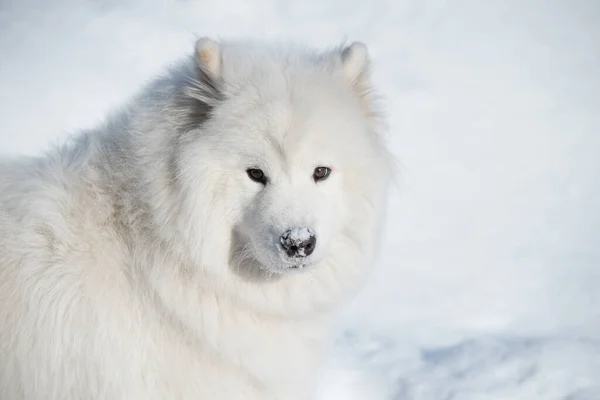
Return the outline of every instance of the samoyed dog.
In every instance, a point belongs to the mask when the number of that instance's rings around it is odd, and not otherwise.
[[[365,45],[358,42],[322,52],[293,46],[221,41],[198,39],[194,54],[154,81],[124,109],[95,130],[83,132],[71,142],[38,158],[22,158],[0,163],[0,400],[144,399],[249,400],[302,400],[313,399],[328,339],[328,325],[337,307],[358,289],[369,272],[377,247],[391,174],[390,159],[380,131],[381,123],[369,77],[369,58]]]

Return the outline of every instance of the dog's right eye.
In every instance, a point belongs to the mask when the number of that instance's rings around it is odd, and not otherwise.
[[[267,177],[261,169],[249,169],[248,168],[247,173],[250,179],[261,184],[266,185],[267,181]]]

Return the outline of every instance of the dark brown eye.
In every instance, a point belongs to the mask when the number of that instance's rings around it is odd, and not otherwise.
[[[331,169],[327,167],[316,167],[313,174],[313,180],[314,178],[315,182],[324,180],[328,178],[331,172]]]
[[[247,173],[250,179],[256,182],[260,183],[264,185],[267,183],[267,178],[264,173],[261,169],[249,169],[248,168]]]

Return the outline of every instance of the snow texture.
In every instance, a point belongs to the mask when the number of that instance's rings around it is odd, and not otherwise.
[[[306,228],[295,228],[290,230],[288,235],[283,235],[286,237],[281,239],[287,241],[297,245],[307,240],[312,236],[314,236],[310,229]]]
[[[296,257],[305,257],[307,256],[306,252],[309,247],[314,247],[315,243],[309,240],[315,236],[313,232],[308,228],[293,228],[285,233],[280,239],[281,245],[288,251],[290,255],[294,255]]]
[[[379,380],[380,395],[393,400],[559,400],[600,400],[600,157],[600,5],[592,1],[509,0],[500,2],[473,0],[448,1],[390,0],[350,3],[346,1],[222,0],[217,1],[153,0],[9,0],[0,3],[0,152],[35,154],[73,132],[97,124],[108,111],[119,106],[152,76],[186,52],[197,36],[236,37],[297,41],[321,47],[343,38],[367,42],[373,62],[373,78],[386,99],[391,148],[401,163],[399,191],[392,195],[388,224],[378,268],[366,290],[339,315],[337,341],[332,350],[332,366],[322,379],[322,400],[359,398],[376,400],[366,382]]]

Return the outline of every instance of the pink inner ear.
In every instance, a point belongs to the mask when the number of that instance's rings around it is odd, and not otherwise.
[[[210,73],[214,77],[219,77],[221,74],[221,53],[219,45],[211,39],[207,38],[201,38],[196,43],[196,58],[200,68]]]

